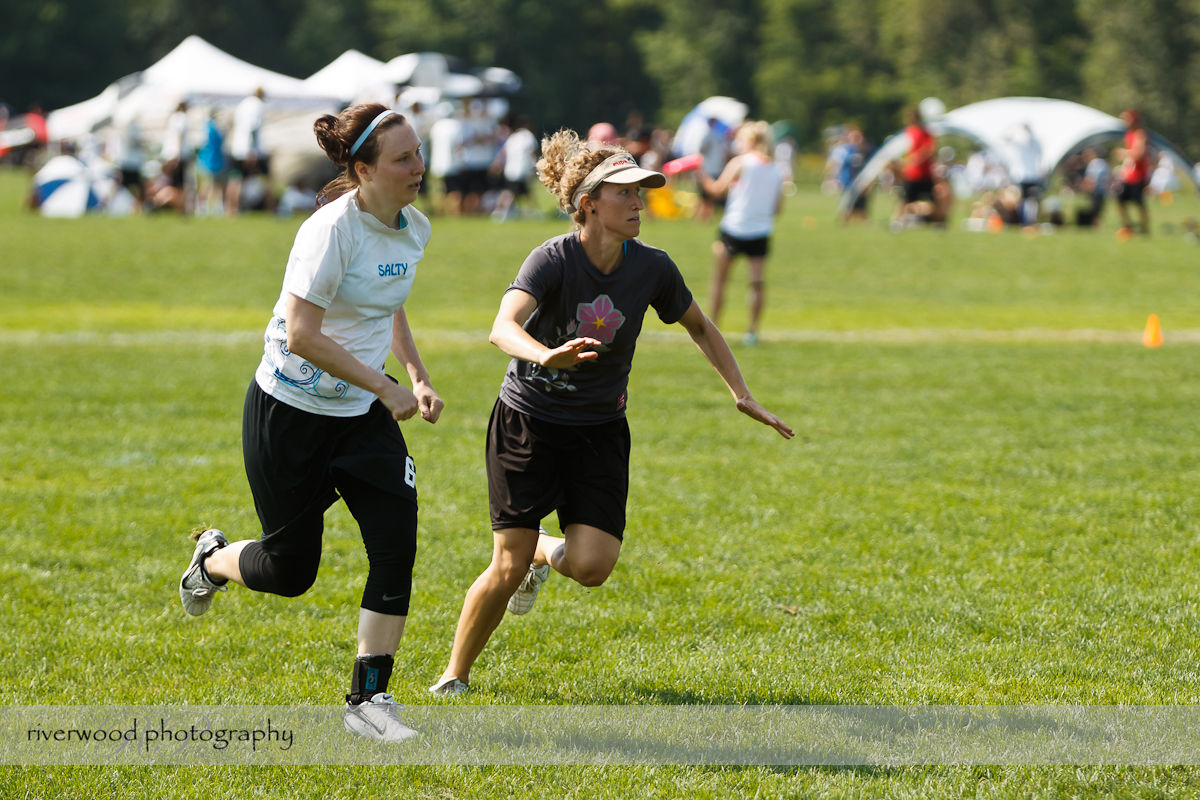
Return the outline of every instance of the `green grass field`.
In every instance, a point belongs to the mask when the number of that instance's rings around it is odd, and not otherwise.
[[[737,414],[720,381],[680,330],[649,319],[632,378],[633,477],[625,551],[609,583],[593,590],[552,578],[532,616],[505,620],[476,667],[466,703],[523,705],[738,704],[892,705],[969,704],[1191,705],[1200,702],[1200,454],[1196,368],[1200,335],[1200,250],[1179,225],[1200,212],[1195,196],[1154,208],[1155,236],[1121,244],[1106,230],[1037,236],[936,231],[887,232],[878,198],[872,225],[835,225],[832,199],[807,191],[790,200],[774,242],[762,345],[734,348],[754,394],[798,430],[790,443]],[[291,600],[233,589],[206,616],[190,619],[180,610],[175,583],[192,549],[185,532],[205,522],[239,538],[258,534],[239,449],[241,403],[298,219],[43,219],[19,210],[24,175],[0,174],[0,356],[6,385],[0,411],[0,609],[0,697],[6,705],[205,705],[336,704],[346,687],[365,561],[355,525],[342,505],[328,513],[323,567],[312,592]],[[0,767],[0,797],[802,797],[1186,797],[1200,792],[1200,771],[1187,767],[765,767]],[[437,426],[407,422],[405,432],[420,471],[422,526],[412,611],[391,688],[403,704],[430,704],[425,687],[441,673],[465,589],[490,558],[482,437],[506,359],[485,340],[498,298],[529,249],[567,224],[439,219],[409,307],[410,323],[447,409]],[[704,306],[714,223],[648,221],[642,238],[671,252]],[[735,343],[744,325],[742,271],[736,273],[724,326]],[[1165,347],[1143,348],[1140,334],[1150,312],[1163,319]]]

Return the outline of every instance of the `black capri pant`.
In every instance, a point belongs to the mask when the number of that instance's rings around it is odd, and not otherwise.
[[[373,403],[367,414],[356,417],[329,417],[300,410],[266,394],[253,380],[246,395],[243,419],[243,449],[246,471],[263,531],[262,538],[243,549],[238,565],[247,588],[291,597],[305,593],[316,579],[321,556],[324,512],[341,496],[360,528],[369,563],[361,607],[383,614],[407,615],[416,550],[417,506],[415,468],[398,425],[380,401]]]

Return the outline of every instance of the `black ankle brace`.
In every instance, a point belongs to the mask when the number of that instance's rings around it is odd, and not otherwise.
[[[394,662],[393,656],[385,654],[357,655],[352,673],[350,692],[347,696],[347,702],[354,705],[367,701],[377,694],[386,692]]]

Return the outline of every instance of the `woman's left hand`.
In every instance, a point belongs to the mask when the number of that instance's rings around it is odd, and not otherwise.
[[[431,423],[437,422],[444,407],[443,401],[431,385],[424,383],[414,385],[413,392],[418,402],[418,409],[422,418]]]
[[[786,439],[791,439],[794,435],[793,429],[751,397],[737,400],[737,407],[740,412],[774,429]]]

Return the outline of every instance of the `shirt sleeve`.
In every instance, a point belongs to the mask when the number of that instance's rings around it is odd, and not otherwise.
[[[693,296],[677,266],[666,253],[660,253],[661,262],[660,279],[658,291],[651,302],[663,324],[673,324],[681,319],[693,302]]]
[[[283,283],[283,290],[323,308],[328,308],[338,291],[350,260],[351,252],[336,226],[326,224],[316,217],[310,217],[298,231],[289,258]]]
[[[556,259],[548,244],[534,249],[525,260],[508,289],[519,289],[531,295],[540,303],[557,287],[561,285],[562,277],[562,268],[561,259]]]

